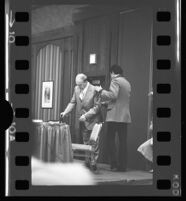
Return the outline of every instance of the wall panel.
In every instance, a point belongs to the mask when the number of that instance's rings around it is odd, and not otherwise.
[[[119,39],[118,48],[118,63],[123,67],[124,75],[131,85],[131,89],[132,89],[130,98],[131,102],[130,106],[132,121],[128,128],[128,164],[129,168],[141,169],[145,169],[145,160],[141,154],[137,150],[138,146],[147,140],[148,114],[148,108],[149,78],[149,74],[151,66],[151,39],[152,17],[150,10],[146,9],[136,9],[135,11],[120,14],[120,19]]]
[[[83,34],[83,72],[84,72],[91,75],[97,75],[104,74],[106,73],[106,69],[108,69],[109,61],[110,40],[110,20],[109,16],[105,16],[103,17],[95,18],[84,21]],[[89,64],[89,54],[91,54],[92,53],[96,53],[97,55],[97,64],[93,64],[93,65]]]

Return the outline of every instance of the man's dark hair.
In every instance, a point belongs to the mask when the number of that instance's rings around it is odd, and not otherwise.
[[[110,69],[110,73],[114,72],[112,73],[116,74],[121,74],[122,75],[123,74],[123,70],[122,69],[119,65],[115,64],[111,66]]]

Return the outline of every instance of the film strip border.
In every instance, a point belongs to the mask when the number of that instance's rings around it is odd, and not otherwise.
[[[157,190],[161,191],[162,195],[167,193],[168,195],[179,196],[181,195],[181,182],[177,167],[178,160],[179,156],[175,154],[176,141],[180,140],[181,132],[179,125],[180,116],[179,111],[180,104],[179,99],[180,95],[178,91],[179,83],[178,85],[179,80],[176,79],[175,75],[178,73],[180,60],[179,43],[180,43],[179,34],[180,29],[179,24],[179,20],[180,15],[179,11],[180,1],[176,0],[174,8],[157,8],[157,11],[155,13],[154,28],[153,32],[154,34],[153,49],[154,47],[153,58],[154,63],[153,68],[153,87],[154,91],[153,104],[153,125],[154,123],[153,132],[153,144],[156,148],[153,149],[154,153],[153,154],[155,171],[154,176],[154,181],[156,185]],[[176,101],[176,96],[178,98]],[[176,128],[178,129],[176,132]]]
[[[155,52],[157,49],[157,52],[162,49],[164,49],[165,54],[161,54],[161,57],[154,60],[156,63],[155,68],[156,66],[156,72],[155,72],[159,78],[159,80],[154,80],[155,89],[157,94],[155,98],[156,100],[156,97],[161,99],[162,98],[171,94],[171,81],[168,76],[163,77],[163,79],[161,79],[162,73],[163,75],[166,71],[166,74],[170,74],[170,69],[172,68],[171,63],[171,57],[166,55],[169,51],[170,54],[171,48],[171,33],[169,32],[170,28],[163,29],[163,32],[161,26],[167,27],[165,26],[170,26],[171,18],[171,12],[169,11],[158,11],[156,14],[156,22],[154,28],[157,32],[156,33],[154,37],[155,37]],[[165,167],[168,168],[171,166],[171,155],[170,151],[166,150],[162,150],[161,152],[155,153],[154,154],[155,161],[156,165],[159,170]],[[156,136],[157,144],[156,142],[157,147],[159,147],[163,144],[164,148],[171,140],[171,134],[170,129],[166,127],[166,128],[158,130],[154,135],[156,135]],[[157,120],[163,122],[163,121],[171,118],[171,106],[167,104],[165,105],[167,106],[163,105],[155,106],[156,116]],[[167,190],[171,189],[171,181],[169,176],[165,174],[162,178],[158,176],[158,178],[156,182],[157,189],[162,190]],[[162,31],[158,31],[157,29],[161,30]],[[155,142],[155,137],[154,140]]]
[[[155,193],[158,195],[180,195],[180,172],[176,165],[180,163],[180,158],[177,158],[177,154],[173,154],[174,150],[171,148],[175,146],[176,137],[180,137],[175,133],[179,130],[178,119],[175,120],[179,113],[179,100],[175,102],[175,96],[180,94],[176,92],[177,88],[174,68],[179,64],[176,64],[175,41],[176,41],[175,26],[176,11],[170,9],[159,8],[154,12],[153,43],[153,62],[153,79],[154,98],[153,105],[153,121],[154,125],[153,130],[153,139],[155,148],[154,151],[154,184],[156,189]],[[15,76],[14,84],[15,93],[14,101],[16,124],[16,144],[13,148],[15,157],[14,157],[12,166],[17,174],[17,178],[13,181],[16,191],[22,191],[29,190],[31,185],[29,179],[31,174],[30,169],[31,156],[24,155],[22,150],[27,150],[25,153],[28,153],[28,148],[31,148],[29,141],[30,141],[31,130],[28,130],[31,122],[30,116],[31,96],[30,92],[31,80],[29,80],[30,76],[30,58],[31,52],[29,47],[30,43],[29,33],[30,31],[30,19],[29,10],[25,10],[29,6],[22,6],[20,10],[24,10],[20,12],[16,12],[15,15],[16,30],[15,43],[12,48],[12,52],[19,52],[14,60],[12,65],[15,67],[12,71]],[[18,80],[21,76],[22,80]]]
[[[30,97],[31,97],[30,88],[31,84],[29,79],[28,81],[27,78],[31,77],[26,75],[31,72],[30,67],[30,58],[28,58],[28,55],[31,55],[30,48],[30,38],[28,33],[22,30],[29,30],[31,29],[27,26],[30,26],[29,20],[30,20],[29,12],[25,11],[25,12],[20,11],[22,12],[15,12],[15,22],[17,25],[17,27],[21,26],[21,30],[20,35],[16,34],[15,39],[15,43],[16,49],[19,49],[20,53],[24,51],[28,53],[23,56],[14,59],[15,64],[14,62],[15,69],[19,76],[19,78],[21,73],[23,77],[25,75],[25,79],[21,80],[17,83],[15,85],[15,93],[18,98],[22,98],[24,104],[19,105],[19,107],[15,108],[15,118],[20,120],[21,125],[22,124],[27,123],[25,122],[30,123],[30,107],[31,109],[30,104],[26,106],[26,101],[24,100]],[[24,155],[24,152],[14,157],[15,166],[19,168],[24,168],[26,173],[28,170],[28,168],[30,164],[30,156]],[[21,129],[17,131],[15,135],[15,141],[18,143],[25,144],[26,146],[26,142],[29,142],[29,137],[31,134],[27,129],[19,128]],[[15,180],[15,189],[18,190],[25,190],[29,189],[29,180],[25,179],[19,179]],[[16,33],[18,33],[17,30]]]
[[[30,36],[31,30],[30,5],[27,1],[23,1],[19,2],[19,7],[15,2],[11,1],[7,1],[9,4],[9,20],[8,18],[9,26],[9,69],[10,81],[11,87],[10,100],[13,104],[15,129],[15,140],[9,142],[11,143],[10,147],[9,156],[10,160],[9,167],[9,182],[8,195],[24,195],[23,191],[29,190],[30,186],[30,182],[29,180],[31,173],[31,152],[32,148],[31,141],[32,133],[31,113],[30,115],[31,105],[31,67],[30,63],[31,59],[31,40]],[[9,130],[9,132],[13,132],[13,130]]]

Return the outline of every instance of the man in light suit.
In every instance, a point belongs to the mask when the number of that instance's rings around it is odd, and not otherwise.
[[[74,107],[76,107],[75,120],[75,128],[79,129],[79,134],[82,135],[84,144],[89,144],[90,142],[89,141],[90,135],[94,125],[99,122],[101,118],[99,98],[98,96],[98,92],[96,91],[96,87],[91,84],[87,81],[87,76],[83,74],[78,74],[76,77],[76,84],[72,98],[70,102],[67,106],[65,110],[61,113],[61,117],[63,117],[67,115],[72,111]],[[98,146],[98,142],[94,145],[95,151],[94,155],[87,155],[86,157],[85,164],[86,166],[92,168],[90,169],[96,170],[97,168],[96,164],[98,156],[99,151]]]
[[[104,90],[100,88],[98,90],[100,93],[102,101],[108,103],[107,111],[106,120],[108,127],[108,149],[110,162],[111,170],[126,171],[127,163],[127,128],[129,123],[131,123],[131,118],[129,106],[130,100],[131,87],[130,84],[122,75],[123,72],[121,67],[117,65],[113,65],[110,69],[111,81],[110,87],[108,91]],[[118,133],[119,141],[118,155],[116,157],[116,153],[115,136],[116,132]]]

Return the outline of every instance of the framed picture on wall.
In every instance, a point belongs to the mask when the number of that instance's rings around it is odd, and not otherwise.
[[[53,94],[53,81],[49,81],[45,82],[42,82],[42,108],[52,108]]]

